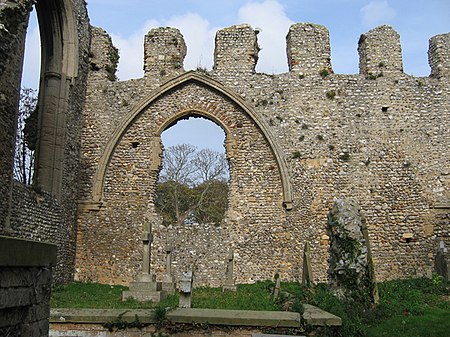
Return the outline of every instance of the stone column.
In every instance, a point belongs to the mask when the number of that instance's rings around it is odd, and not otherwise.
[[[247,24],[243,24],[222,29],[216,32],[214,58],[214,71],[220,74],[232,74],[236,76],[254,73],[258,58],[259,48],[257,40],[257,32]]]
[[[450,78],[450,33],[433,36],[429,41],[429,47],[428,56],[429,62],[431,69],[431,74],[433,77],[440,78],[445,77]]]
[[[180,31],[176,28],[165,27],[155,28],[149,31],[144,40],[144,78],[162,78],[162,77],[178,75],[184,71],[183,68],[184,59],[187,52],[187,48],[183,37]]]
[[[144,231],[142,238],[143,246],[143,254],[142,271],[142,275],[137,278],[142,281],[146,280],[151,281],[150,276],[150,272],[151,250],[151,244],[153,241],[153,237],[151,233],[147,231]]]

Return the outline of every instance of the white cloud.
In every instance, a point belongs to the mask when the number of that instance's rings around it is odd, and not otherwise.
[[[122,80],[126,80],[132,78],[139,78],[143,76],[143,67],[144,49],[143,45],[144,37],[152,28],[167,26],[180,29],[188,48],[187,55],[184,64],[184,69],[194,69],[200,66],[212,69],[213,61],[214,38],[217,28],[211,28],[209,22],[197,14],[188,13],[183,15],[173,17],[166,21],[162,22],[154,20],[147,21],[142,27],[127,38],[114,34],[111,35],[114,45],[119,49],[120,57],[118,69],[118,77]]]
[[[214,40],[216,32],[218,28],[211,28],[208,21],[197,14],[190,13],[180,16],[174,17],[167,21],[165,25],[172,27],[180,29],[180,30],[184,37],[188,49],[184,65],[185,69],[195,69],[199,66],[210,69],[212,68],[213,64]]]
[[[144,42],[144,36],[153,28],[161,26],[159,22],[155,20],[146,21],[142,28],[136,31],[130,36],[126,38],[116,34],[111,34],[111,36],[113,43],[119,50],[120,60],[119,58],[118,72],[117,74],[120,80],[126,80],[132,78],[140,78],[143,76]]]
[[[146,22],[142,27],[127,38],[117,34],[111,34],[115,46],[120,49],[120,60],[118,70],[118,77],[122,80],[143,77],[143,40],[146,33],[152,28],[163,26],[177,27],[183,35],[188,49],[184,65],[185,70],[194,69],[199,66],[211,69],[213,65],[214,39],[218,27],[212,27],[208,20],[195,13],[187,13],[161,22],[154,20]],[[271,0],[260,2],[249,2],[239,9],[236,23],[247,23],[256,28],[261,28],[262,32],[258,36],[259,45],[263,48],[260,52],[257,70],[262,72],[277,73],[287,71],[287,66],[285,37],[293,21],[289,19],[279,1]]]
[[[395,18],[397,12],[389,5],[387,1],[373,1],[366,5],[367,6],[362,7],[360,11],[362,16],[361,18],[364,25],[368,27],[373,27],[378,25],[387,23]]]
[[[260,58],[256,69],[261,72],[272,73],[278,73],[287,71],[286,42],[285,38],[288,32],[289,28],[294,22],[287,17],[283,7],[278,1],[271,0],[267,0],[263,2],[250,2],[239,9],[239,18],[240,22],[248,23],[255,28],[261,28],[262,32],[258,34],[258,41],[262,49],[259,54]]]

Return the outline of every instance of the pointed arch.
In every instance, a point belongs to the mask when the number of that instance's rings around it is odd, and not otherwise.
[[[194,71],[190,71],[168,81],[157,90],[146,97],[132,109],[116,129],[107,144],[100,159],[94,178],[92,196],[92,203],[101,205],[103,197],[103,188],[107,170],[115,149],[128,129],[151,104],[158,98],[167,92],[183,84],[190,82],[198,82],[222,94],[239,106],[258,127],[263,134],[269,145],[275,157],[281,177],[283,194],[283,206],[287,209],[292,209],[292,189],[286,161],[266,123],[258,117],[255,113],[239,95],[228,89],[218,82],[207,76]],[[172,121],[178,119],[180,115],[178,113],[176,118],[171,118]]]
[[[69,107],[68,103],[71,87],[78,72],[79,60],[79,51],[76,16],[74,10],[72,0],[49,0],[47,1],[37,1],[36,6],[41,38],[41,73],[40,78],[38,108],[40,112],[39,117],[39,134],[37,146],[36,171],[37,183],[45,190],[60,198],[64,171],[64,145],[67,131],[65,123]]]

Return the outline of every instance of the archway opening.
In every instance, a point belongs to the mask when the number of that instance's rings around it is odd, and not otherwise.
[[[24,57],[19,102],[19,107],[17,121],[17,128],[15,144],[13,175],[14,179],[26,185],[31,185],[33,182],[37,128],[37,102],[40,73],[41,54],[40,39],[40,33],[36,11],[34,6],[29,16],[29,20],[25,42]]]
[[[213,122],[200,116],[191,115],[176,121],[161,134],[161,138],[163,145],[163,159],[156,190],[156,208],[163,221],[163,225],[177,225],[206,224],[220,226],[224,220],[228,199],[228,183],[230,175],[224,147],[225,135],[223,129]]]

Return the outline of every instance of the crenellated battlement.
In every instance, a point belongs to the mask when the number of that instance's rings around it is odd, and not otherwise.
[[[403,67],[402,54],[400,42],[400,35],[391,27],[387,25],[383,25],[371,30],[360,37],[358,44],[358,50],[360,58],[359,63],[360,74],[361,74],[371,77],[379,77],[385,75],[403,73]]]
[[[145,37],[144,44],[144,72],[146,77],[151,76],[163,76],[171,74],[173,75],[178,71],[183,70],[183,63],[187,52],[187,48],[183,37],[180,31],[176,28],[164,27],[152,29]]]
[[[215,40],[214,63],[213,70],[220,72],[235,72],[254,73],[258,59],[258,55],[260,48],[257,41],[257,36],[258,32],[251,28],[251,26],[246,24],[242,24],[219,30],[216,34]]]
[[[400,36],[392,27],[384,25],[364,33],[353,45],[358,46],[360,74],[335,75],[332,66],[330,38],[327,28],[311,23],[298,23],[291,26],[286,37],[288,73],[273,75],[256,73],[259,51],[257,30],[246,24],[220,29],[215,36],[214,64],[212,70],[184,71],[186,44],[179,29],[164,27],[152,29],[144,38],[144,77],[117,82],[116,71],[119,54],[107,32],[89,25],[85,0],[37,1],[35,8],[43,35],[39,99],[35,176],[32,188],[14,181],[13,159],[18,121],[18,99],[26,25],[34,1],[2,1],[0,12],[0,35],[5,38],[0,60],[0,189],[5,200],[0,206],[0,234],[48,241],[59,246],[55,272],[57,282],[76,280],[112,284],[127,284],[148,269],[148,261],[159,282],[174,276],[179,280],[182,272],[197,265],[195,285],[221,286],[227,284],[230,250],[233,254],[233,272],[237,283],[252,283],[279,275],[283,280],[296,281],[302,277],[303,248],[308,242],[311,252],[311,271],[315,282],[326,282],[330,248],[327,215],[335,200],[356,200],[366,217],[373,264],[377,280],[431,276],[435,266],[433,258],[440,243],[450,244],[450,171],[448,167],[448,150],[450,146],[450,33],[433,36],[429,42],[430,78],[418,78],[404,74]],[[163,132],[181,120],[202,117],[221,127],[224,133],[224,148],[229,168],[224,222],[192,224],[179,219],[166,227],[156,206],[161,163]],[[5,309],[18,321],[11,326],[15,332],[21,318],[13,307]],[[204,134],[202,147],[210,147],[210,135]],[[35,327],[24,325],[27,330],[40,332],[43,324]],[[14,287],[6,287],[6,294],[14,294]],[[205,131],[196,129],[194,137]]]
[[[112,81],[116,79],[115,74],[119,58],[118,51],[114,46],[111,38],[106,31],[101,28],[95,27],[91,27],[91,42],[89,59],[91,72],[95,76]]]
[[[450,77],[450,33],[437,35],[431,38],[429,42],[429,50],[428,54],[429,58],[429,62],[431,69],[431,76],[438,78],[443,77]]]
[[[326,27],[310,23],[296,23],[291,26],[286,37],[286,49],[289,71],[297,73],[302,76],[316,76],[333,73],[329,33]],[[257,36],[259,32],[246,23],[221,29],[216,33],[213,71],[219,75],[227,74],[254,74],[258,60],[259,47]],[[371,79],[383,76],[403,74],[402,48],[400,42],[400,36],[391,26],[383,25],[362,34],[358,42],[359,62],[359,73]],[[144,49],[144,72],[146,78],[153,77],[173,76],[184,72],[183,65],[187,50],[183,36],[178,29],[167,27],[154,28],[145,36]],[[435,36],[431,38],[428,53],[432,76],[438,78],[449,76],[450,72],[450,33]],[[111,38],[102,30],[94,27],[91,46],[95,59],[95,65],[104,70],[112,67],[110,53],[112,47]]]
[[[323,26],[307,23],[299,23],[291,26],[286,38],[287,44],[287,54],[289,69],[291,71],[306,75],[325,73],[332,73],[329,31]]]

